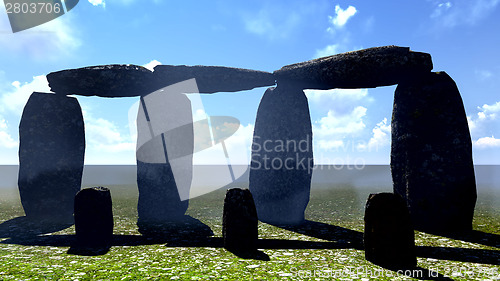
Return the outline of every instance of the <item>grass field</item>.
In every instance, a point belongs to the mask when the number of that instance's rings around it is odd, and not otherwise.
[[[486,191],[480,193],[477,204],[474,225],[475,233],[467,236],[451,238],[416,232],[418,271],[400,273],[379,267],[365,260],[362,241],[364,205],[369,193],[391,190],[387,188],[359,189],[346,186],[314,186],[306,213],[307,223],[300,227],[286,229],[259,223],[259,247],[261,254],[252,258],[240,257],[222,248],[222,213],[225,190],[220,190],[191,200],[188,214],[211,228],[214,236],[206,238],[196,237],[191,231],[185,230],[164,239],[148,239],[141,236],[137,230],[136,221],[137,188],[133,186],[110,186],[113,198],[114,234],[113,246],[107,252],[97,255],[67,254],[74,240],[74,226],[59,230],[46,226],[41,230],[25,223],[20,217],[24,215],[16,190],[0,189],[0,280],[50,279],[71,280],[137,280],[141,279],[172,280],[206,280],[210,279],[245,280],[259,279],[268,280],[323,280],[327,279],[360,280],[376,279],[380,280],[411,279],[404,274],[426,280],[435,277],[445,280],[500,280],[500,207],[498,194]]]

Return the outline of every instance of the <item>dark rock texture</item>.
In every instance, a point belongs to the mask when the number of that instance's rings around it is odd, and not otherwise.
[[[66,219],[72,220],[74,205],[74,197],[80,189],[84,163],[85,143],[84,124],[81,109],[77,99],[48,93],[42,93],[34,92],[29,99],[24,109],[19,127],[20,140],[19,153],[19,169],[18,186],[23,207],[27,217],[32,217],[51,220]]]
[[[431,71],[433,67],[431,57],[429,54],[410,51],[408,47],[386,46],[372,48],[344,53],[303,62],[282,67],[281,69],[274,72],[277,80],[290,80],[300,84],[302,89],[322,89],[345,88],[370,88],[398,84],[411,74]]]
[[[142,98],[137,120],[138,138],[138,147],[136,152],[137,164],[137,182],[139,191],[138,208],[138,222],[139,230],[147,229],[154,231],[155,225],[162,229],[161,224],[179,220],[183,217],[188,207],[192,175],[192,163],[194,147],[194,137],[192,113],[190,100],[184,94],[174,93],[163,95],[161,91]]]
[[[47,80],[52,91],[63,95],[73,94],[85,96],[116,97],[128,97],[146,95],[154,90],[152,83],[152,71],[140,66],[132,65],[103,65],[99,66],[93,66],[75,69],[64,70],[47,74]]]
[[[256,245],[258,237],[258,221],[256,209],[252,195],[248,189],[233,188],[227,191],[224,201],[223,220],[222,228],[224,245],[226,249],[237,251],[247,251],[249,252],[257,250]]]
[[[259,220],[268,223],[280,225],[293,224],[301,224],[304,220],[304,212],[309,200],[311,179],[313,166],[312,129],[307,99],[303,91],[287,84],[280,84],[275,88],[269,88],[265,93],[260,103],[257,114],[253,138],[251,166],[249,178],[249,187],[255,201]]]
[[[184,216],[189,204],[189,200],[181,201],[172,170],[169,163],[145,163],[137,160],[137,182],[139,190],[138,211],[138,225],[140,229],[152,225],[158,225],[176,220]]]
[[[94,187],[80,190],[75,197],[74,215],[76,236],[78,245],[86,247],[96,247],[111,246],[111,243],[113,235],[113,223],[112,200],[110,190],[104,187]]]
[[[364,238],[365,256],[367,260],[379,265],[391,268],[411,268],[416,267],[417,263],[415,249],[414,232],[408,210],[405,201],[398,195],[391,193],[380,193],[376,194],[370,194],[366,204],[365,215],[364,219],[365,223]]]
[[[406,200],[412,218],[413,224],[416,229],[432,232],[446,232],[472,229],[472,222],[477,195],[472,155],[472,145],[466,115],[460,94],[454,81],[444,72],[438,72],[414,77],[409,81],[399,84],[396,90],[394,104],[392,122],[392,137],[391,168],[394,185],[394,193],[398,194]]]
[[[275,85],[275,79],[272,73],[267,72],[236,68],[217,66],[190,66],[180,65],[176,66],[172,65],[159,65],[154,68],[154,76],[160,88],[166,86],[189,79],[196,78],[197,85],[200,93],[231,92],[249,90],[258,87],[270,86]]]

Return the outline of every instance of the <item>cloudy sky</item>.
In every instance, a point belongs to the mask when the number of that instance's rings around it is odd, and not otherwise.
[[[34,91],[49,91],[45,75],[57,70],[104,64],[133,64],[153,67],[158,64],[219,65],[273,71],[285,65],[362,48],[389,45],[408,46],[413,50],[431,53],[435,71],[445,71],[456,81],[464,101],[474,146],[474,164],[500,164],[500,57],[497,50],[500,45],[500,0],[350,1],[327,0],[309,1],[280,0],[274,1],[230,1],[104,0],[80,0],[79,4],[67,14],[40,26],[13,34],[4,7],[0,9],[0,164],[18,164],[18,122],[28,97]],[[315,159],[319,164],[388,164],[390,151],[390,125],[394,87],[384,87],[375,89],[307,91],[313,125]],[[135,98],[117,99],[78,97],[84,112],[87,139],[86,164],[135,164],[135,135],[133,126]],[[226,143],[234,163],[247,164],[257,108],[265,88],[236,93],[222,93],[202,96],[203,109],[208,115],[232,116],[240,119],[241,127]],[[195,164],[223,164],[226,160],[216,151],[208,150],[195,154]]]

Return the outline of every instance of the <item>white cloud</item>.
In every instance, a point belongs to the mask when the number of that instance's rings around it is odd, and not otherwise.
[[[39,92],[48,92],[49,90],[48,83],[44,75],[35,76],[31,82],[25,82],[15,81],[11,83],[5,83],[4,81],[0,81],[0,88],[5,93],[0,96],[0,113],[4,113],[7,118],[0,114],[0,147],[10,149],[16,149],[18,146],[18,141],[13,136],[13,131],[9,132],[10,124],[16,124],[13,126],[17,127],[19,123],[25,105],[31,94],[36,91]],[[17,163],[18,159],[1,159],[6,163]]]
[[[8,126],[7,121],[3,118],[0,115],[0,147],[7,148],[13,148],[18,147],[18,142],[13,139],[11,135],[7,132]]]
[[[78,36],[78,32],[72,19],[72,14],[71,12],[39,26],[16,33],[11,33],[11,28],[7,17],[0,17],[0,46],[4,55],[8,55],[17,54],[21,56],[29,56],[41,60],[58,60],[73,55],[75,50],[81,45],[81,41]],[[4,15],[5,11],[4,5],[0,5],[0,13]]]
[[[34,76],[32,82],[26,82],[22,83],[18,81],[12,82],[10,87],[8,87],[6,93],[0,97],[0,112],[10,112],[20,116],[26,103],[30,96],[34,92],[51,92],[45,75],[40,75],[38,76]]]
[[[341,114],[332,110],[329,111],[326,116],[313,123],[313,131],[314,139],[317,144],[319,149],[329,150],[338,148],[343,146],[343,139],[357,135],[363,131],[366,126],[363,119],[366,115],[367,109],[362,106],[358,106],[350,112],[346,114]]]
[[[353,6],[350,6],[346,9],[345,10],[340,7],[340,5],[336,5],[335,8],[335,16],[329,16],[329,20],[333,26],[334,27],[330,27],[326,30],[331,31],[333,31],[333,29],[339,29],[345,26],[348,20],[352,17],[357,13],[357,9]]]
[[[500,140],[493,137],[493,135],[497,135],[500,134],[500,126],[499,122],[500,112],[500,101],[490,105],[486,104],[477,108],[478,111],[476,115],[468,116],[467,118],[469,127],[473,141],[474,148],[478,148],[483,149],[500,147]]]
[[[479,138],[478,140],[474,141],[473,142],[474,147],[482,149],[489,148],[500,148],[500,139],[496,139],[493,135],[492,137],[487,137]]]
[[[322,49],[317,49],[313,58],[317,58],[329,56],[347,52],[351,51],[360,50],[364,48],[361,46],[349,47],[350,45],[350,33],[346,31],[344,31],[342,37],[337,39],[335,44],[328,45]]]
[[[230,161],[231,165],[247,165],[250,163],[251,155],[251,148],[253,136],[254,126],[253,124],[248,124],[245,126],[241,125],[234,135],[228,138],[224,141]],[[198,165],[226,165],[228,161],[226,158],[221,143],[198,152],[193,155],[193,164]]]
[[[255,15],[245,15],[244,20],[245,27],[248,32],[256,34],[262,36],[268,37],[268,39],[280,39],[287,38],[290,34],[300,22],[300,17],[298,13],[294,12],[286,14],[282,12],[274,11],[274,9],[266,8],[262,9]]]
[[[450,28],[461,25],[473,25],[484,18],[489,16],[497,7],[500,2],[500,0],[478,0],[474,1],[466,0],[459,0],[452,2],[433,1],[434,9],[431,15],[432,18],[444,27]]]
[[[432,14],[431,13],[431,18],[435,18],[441,16],[441,15],[452,7],[452,3],[450,2],[444,2],[446,3],[441,3],[437,4],[437,5]]]
[[[115,152],[134,151],[135,153],[136,143],[130,140],[129,136],[123,136],[120,132],[119,127],[111,121],[101,118],[94,118],[92,114],[89,113],[89,111],[84,109],[83,112],[85,124],[85,134],[87,145],[87,149],[115,153]]]
[[[321,118],[317,123],[319,125],[315,134],[321,136],[325,136],[354,134],[359,132],[366,127],[362,119],[366,114],[367,110],[368,109],[362,106],[358,106],[352,110],[349,114],[340,114],[332,110],[328,112],[327,116]]]
[[[312,117],[314,121],[313,126],[314,141],[317,148],[328,150],[337,149],[344,146],[344,139],[359,135],[365,127],[364,119],[366,116],[367,109],[364,105],[370,104],[373,100],[368,94],[368,89],[334,89],[330,90],[307,90],[305,91],[310,107],[316,109]],[[317,118],[313,117],[318,114],[323,117]],[[326,116],[322,115],[322,111],[326,113]]]
[[[104,0],[89,0],[90,3],[95,6],[101,6],[99,5],[103,6],[104,9],[106,5],[106,4]]]
[[[104,0],[89,0],[90,3],[95,6],[101,5],[104,7],[107,5],[105,4],[111,2],[111,4],[119,4],[127,6],[136,3],[141,3],[145,1],[129,0],[110,0],[112,1]],[[151,0],[156,4],[158,4],[163,2],[163,0]]]
[[[331,90],[306,90],[304,91],[307,97],[311,107],[317,108],[320,111],[326,112],[332,109],[336,112],[340,114],[349,114],[356,106],[370,104],[374,99],[368,95],[368,89],[333,89]]]
[[[485,131],[490,129],[491,125],[496,125],[498,130],[497,119],[500,115],[500,102],[491,105],[485,104],[482,106],[476,108],[480,111],[474,116],[467,116],[469,128],[472,135],[484,133],[489,133]]]
[[[340,44],[331,44],[333,45],[329,45],[322,49],[316,51],[314,58],[317,58],[330,56],[341,53],[340,49],[342,48]]]
[[[156,60],[151,60],[150,62],[142,66],[144,67],[152,71],[153,71],[155,66],[159,65],[163,64],[162,63]]]
[[[373,134],[369,141],[367,145],[361,143],[357,146],[359,150],[378,151],[379,148],[389,145],[391,141],[391,126],[388,122],[387,118],[385,118],[380,122],[378,123],[372,131]]]
[[[485,70],[476,70],[475,73],[479,80],[483,80],[481,81],[487,80],[493,77],[494,75],[491,71]]]

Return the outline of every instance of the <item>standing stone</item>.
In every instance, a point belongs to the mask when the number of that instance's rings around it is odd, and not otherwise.
[[[113,234],[113,221],[112,202],[110,190],[104,187],[95,187],[93,188],[86,188],[79,191],[75,197],[75,207],[74,211],[75,227],[77,242],[78,246],[91,247],[97,247],[110,246]]]
[[[304,220],[304,213],[309,200],[311,179],[313,167],[312,129],[307,99],[303,91],[286,81],[282,83],[278,82],[278,87],[269,88],[265,93],[260,103],[255,124],[252,151],[251,168],[249,178],[249,187],[255,201],[259,220],[272,224],[301,224]]]
[[[373,263],[391,268],[412,268],[416,266],[417,262],[415,250],[414,232],[408,210],[404,201],[399,195],[388,193],[379,193],[377,194],[370,194],[366,204],[365,215],[364,219],[365,223],[364,238],[365,258]]]
[[[182,201],[179,196],[176,184],[170,163],[146,163],[141,161],[137,161],[137,182],[139,191],[138,208],[138,222],[139,230],[159,226],[164,223],[175,221],[183,217],[189,205],[189,200]]]
[[[397,84],[408,77],[417,73],[431,72],[433,66],[430,54],[411,51],[408,47],[388,46],[383,46],[354,51],[316,59],[308,61],[285,66],[273,73],[278,81],[285,79],[297,82],[301,89],[319,89],[348,88],[370,88]]]
[[[34,92],[29,99],[24,109],[19,128],[20,139],[19,154],[19,171],[18,184],[22,204],[27,217],[53,220],[66,219],[72,220],[74,205],[74,197],[80,189],[84,162],[85,143],[84,124],[81,109],[77,99],[48,93],[42,93]]]
[[[394,104],[392,122],[392,137],[391,168],[394,185],[394,191],[406,200],[412,218],[413,224],[416,229],[432,232],[445,232],[471,230],[475,204],[477,199],[472,153],[472,145],[466,115],[460,94],[454,81],[444,72],[439,72],[413,77],[409,81],[399,84],[396,90]]]
[[[174,221],[182,220],[188,207],[192,177],[192,163],[194,147],[194,136],[191,103],[188,97],[184,94],[176,92],[169,92],[168,87],[141,98],[137,121],[138,136],[136,156],[137,160],[137,181],[139,193],[138,206],[138,224],[140,233],[156,232],[155,228],[160,230],[163,228],[162,224],[167,224]]]
[[[252,195],[248,189],[233,188],[227,191],[224,201],[223,220],[223,235],[224,247],[230,250],[251,252],[257,250],[256,245],[258,237],[258,221],[256,209]]]

